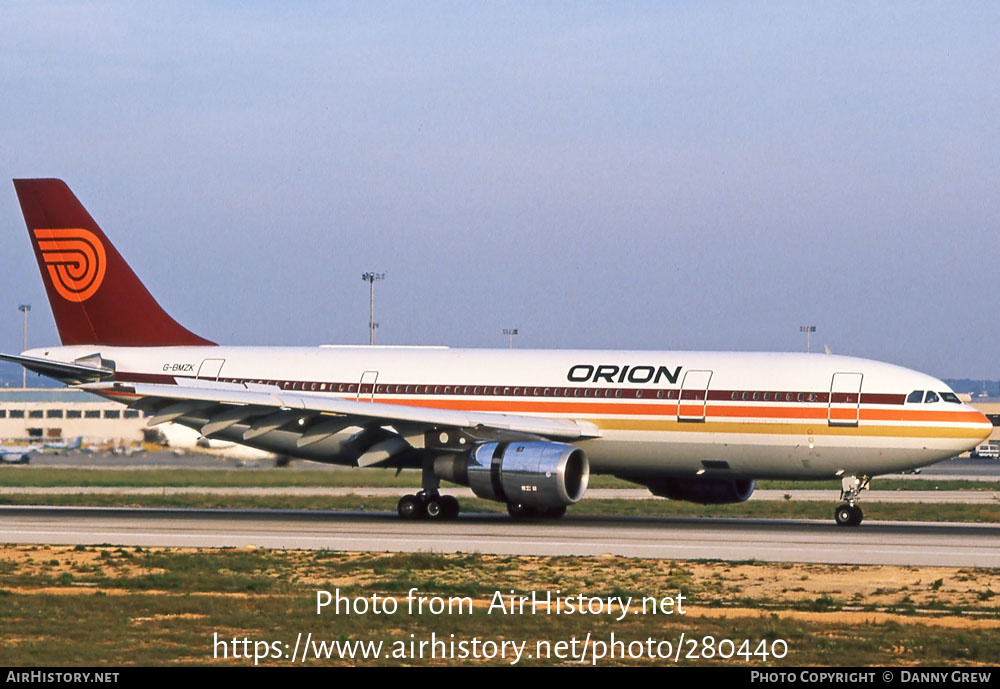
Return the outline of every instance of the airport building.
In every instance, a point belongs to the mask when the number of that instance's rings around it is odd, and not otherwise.
[[[973,400],[970,404],[989,418],[993,425],[994,429],[988,441],[991,444],[1000,446],[1000,401],[994,399],[982,401]]]
[[[147,419],[143,413],[79,390],[64,388],[0,388],[0,440],[6,443],[60,442],[82,437],[84,444],[132,444],[142,441]]]

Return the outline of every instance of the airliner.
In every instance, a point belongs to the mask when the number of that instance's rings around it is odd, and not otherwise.
[[[586,495],[590,474],[609,474],[648,488],[656,496],[705,504],[737,503],[749,499],[757,479],[841,480],[841,497],[833,513],[837,525],[858,526],[863,518],[858,502],[873,476],[915,469],[973,448],[991,434],[991,422],[935,377],[893,365],[854,357],[798,353],[736,353],[684,351],[490,350],[384,346],[234,347],[219,345],[184,328],[163,310],[64,182],[56,179],[21,179],[14,184],[62,344],[1,356],[31,370],[146,412],[152,424],[177,422],[204,435],[291,457],[350,466],[421,470],[421,491],[400,498],[397,512],[405,519],[455,519],[460,511],[456,498],[441,493],[442,481],[467,486],[479,497],[504,503],[513,518],[557,518]]]
[[[223,459],[236,460],[241,466],[247,463],[255,463],[263,461],[267,461],[275,465],[286,465],[287,461],[282,457],[241,444],[204,437],[197,431],[182,425],[171,423],[165,423],[160,426],[164,443],[172,451],[176,454],[195,452]]]

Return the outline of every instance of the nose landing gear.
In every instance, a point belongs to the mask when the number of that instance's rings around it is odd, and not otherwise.
[[[849,476],[842,479],[841,504],[835,509],[834,516],[836,523],[840,526],[848,526],[855,527],[861,525],[863,518],[863,513],[860,507],[856,504],[862,491],[868,488],[871,478],[867,476]]]

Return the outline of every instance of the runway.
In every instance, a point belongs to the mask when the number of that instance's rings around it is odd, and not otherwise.
[[[0,486],[0,495],[213,495],[323,497],[357,496],[398,498],[408,490],[400,487],[244,487],[164,486],[130,487],[112,486],[62,486],[44,487]],[[865,503],[992,504],[1000,499],[1000,493],[993,491],[876,491],[865,491],[863,497]],[[755,490],[750,501],[800,501],[836,503],[837,492],[833,490]],[[645,489],[592,489],[587,492],[587,499],[622,500],[663,500]],[[471,489],[460,487],[449,487],[445,492],[460,499],[469,499],[475,497]]]
[[[615,555],[644,558],[783,561],[809,563],[979,567],[1000,567],[1000,525],[866,521],[860,528],[843,528],[824,521],[792,520],[677,518],[610,518],[569,516],[556,522],[522,523],[503,516],[464,516],[453,522],[405,522],[388,513],[112,508],[0,507],[0,542],[23,543],[184,547],[256,547],[280,549],[319,549],[386,552],[421,552],[585,556]]]

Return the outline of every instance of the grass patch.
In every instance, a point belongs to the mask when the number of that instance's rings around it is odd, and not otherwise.
[[[355,553],[324,551],[209,550],[42,546],[0,546],[0,562],[13,563],[4,579],[0,609],[0,664],[11,666],[253,665],[253,660],[220,654],[217,640],[263,641],[294,645],[299,631],[320,640],[382,641],[385,645],[440,638],[525,641],[533,652],[541,642],[596,640],[671,640],[681,637],[787,642],[789,653],[784,659],[768,659],[767,666],[841,665],[845,656],[858,665],[993,665],[1000,632],[1000,570],[919,567],[847,566],[594,558]],[[684,586],[683,615],[647,611],[618,617],[606,614],[552,614],[489,610],[497,595],[558,592],[563,597],[631,596],[638,611],[645,598],[676,597]],[[395,613],[316,612],[317,589],[370,600],[394,597]],[[336,657],[306,662],[310,665],[441,665],[445,664],[506,665],[510,660],[395,660],[383,657],[363,662]],[[438,596],[445,604],[469,597],[473,611],[416,614],[408,609],[408,591],[415,586],[426,600]],[[717,657],[680,660],[682,665],[763,665],[760,658],[724,660]],[[576,665],[571,659],[523,658],[523,665]],[[601,665],[658,665],[663,660],[603,659]],[[289,658],[267,658],[261,665],[290,665]],[[247,588],[248,580],[269,581],[269,585]],[[92,563],[102,563],[102,573],[91,572]],[[72,581],[59,583],[70,572]]]

